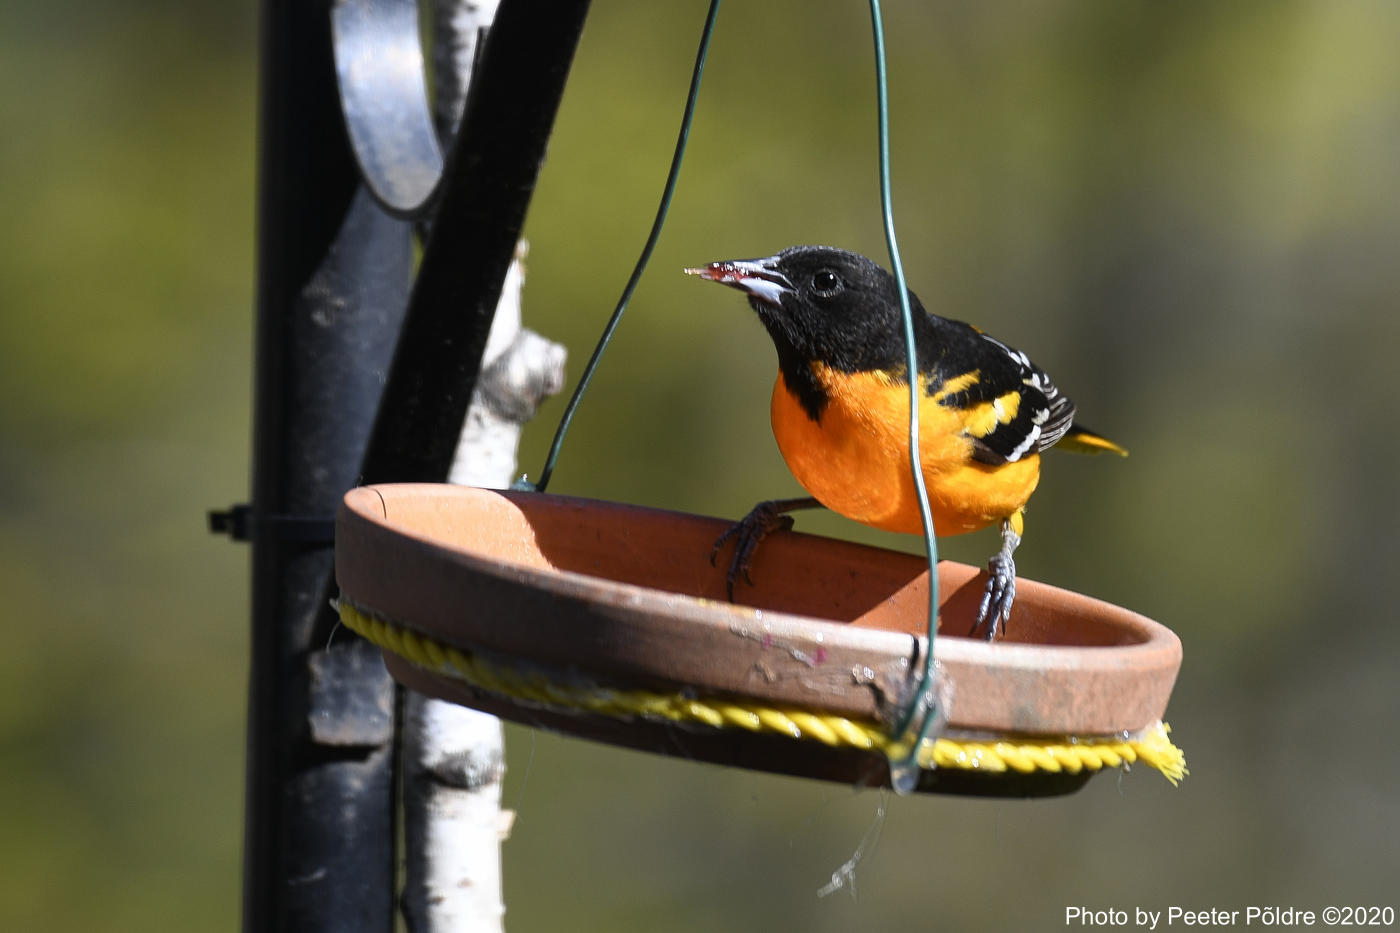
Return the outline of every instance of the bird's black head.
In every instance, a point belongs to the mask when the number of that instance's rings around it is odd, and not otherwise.
[[[857,253],[826,246],[796,246],[762,259],[717,262],[685,271],[744,291],[777,347],[780,365],[789,378],[819,362],[844,372],[904,369],[905,351],[900,307],[895,279],[873,261]],[[918,333],[926,316],[915,295],[909,293]]]

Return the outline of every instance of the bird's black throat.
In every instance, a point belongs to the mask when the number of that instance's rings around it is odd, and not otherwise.
[[[780,375],[789,392],[795,396],[805,413],[816,423],[820,423],[823,414],[830,402],[830,397],[825,388],[818,382],[813,371],[813,363],[790,351],[786,352],[781,344],[775,341],[777,347]]]

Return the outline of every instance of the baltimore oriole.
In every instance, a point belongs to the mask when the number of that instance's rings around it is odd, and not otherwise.
[[[908,453],[909,391],[901,309],[894,277],[865,256],[828,246],[796,246],[764,259],[717,262],[684,271],[744,291],[776,346],[779,372],[771,398],[771,421],[777,444],[791,472],[812,497],[762,502],[715,543],[715,554],[730,537],[738,539],[728,578],[730,599],[738,573],[748,578],[748,563],[761,539],[772,530],[792,527],[791,510],[824,506],[861,523],[896,532],[919,533],[921,524]],[[1039,481],[1040,452],[1056,444],[1079,451],[1127,453],[1118,445],[1074,424],[1075,406],[1027,356],[967,324],[927,313],[911,289],[909,293],[922,398],[919,406],[920,460],[937,535],[959,535],[1000,521],[1002,545],[988,564],[989,578],[974,631],[985,623],[989,641],[1007,621],[1015,593],[1014,553],[1023,532],[1023,509]]]

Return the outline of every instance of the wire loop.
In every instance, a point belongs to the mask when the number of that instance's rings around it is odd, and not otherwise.
[[[908,748],[900,760],[891,762],[892,771],[900,774],[894,789],[903,792],[910,780],[917,781],[918,750],[937,726],[947,720],[946,701],[935,692],[936,670],[933,658],[938,606],[937,541],[919,454],[919,381],[912,313],[894,226],[889,161],[888,98],[882,16],[879,0],[870,0],[877,81],[878,143],[881,207],[885,236],[898,289],[904,328],[910,404],[909,425],[910,470],[917,495],[930,573],[927,636],[918,686],[892,737],[895,747]],[[703,71],[721,0],[711,0],[692,74],[684,115],[662,197],[647,241],[562,416],[538,481],[532,485],[524,476],[512,488],[543,492],[547,487],[572,420],[652,254],[669,209],[689,135]]]

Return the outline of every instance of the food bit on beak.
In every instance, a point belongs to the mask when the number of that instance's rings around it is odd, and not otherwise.
[[[750,295],[753,299],[774,305],[780,305],[782,296],[792,291],[791,283],[785,276],[769,267],[767,260],[736,261],[714,262],[702,267],[688,268],[684,270],[686,274],[697,275],[705,279],[739,289]]]
[[[685,274],[696,275],[708,280],[729,284],[736,284],[737,275],[734,271],[732,262],[716,262],[701,267],[687,268],[683,270]]]

